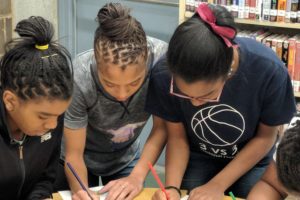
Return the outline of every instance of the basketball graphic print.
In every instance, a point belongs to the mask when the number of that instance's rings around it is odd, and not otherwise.
[[[232,145],[236,143],[242,136],[244,132],[245,128],[245,122],[244,118],[241,113],[232,107],[228,105],[224,104],[217,104],[219,105],[214,105],[206,107],[196,112],[191,121],[191,126],[196,136],[203,142],[216,146],[223,147]]]

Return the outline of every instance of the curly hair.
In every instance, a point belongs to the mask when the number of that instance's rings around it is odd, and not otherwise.
[[[292,192],[300,193],[300,120],[298,120],[294,123],[292,128],[286,130],[282,139],[278,147],[276,155],[276,159],[277,171],[279,179],[286,189]]]

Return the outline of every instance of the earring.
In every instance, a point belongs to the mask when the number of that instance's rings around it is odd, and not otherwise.
[[[232,75],[233,73],[233,68],[231,67],[227,75],[228,77]]]

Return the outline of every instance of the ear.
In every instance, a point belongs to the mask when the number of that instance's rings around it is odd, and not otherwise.
[[[5,90],[3,93],[3,101],[7,111],[11,112],[14,111],[17,106],[18,106],[19,102],[19,97],[13,92],[9,90]]]

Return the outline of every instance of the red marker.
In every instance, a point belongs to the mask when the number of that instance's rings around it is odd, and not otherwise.
[[[148,166],[150,169],[154,177],[160,188],[164,193],[166,196],[167,200],[169,199],[166,191],[165,188],[156,172],[156,171],[150,162],[148,162]]]

